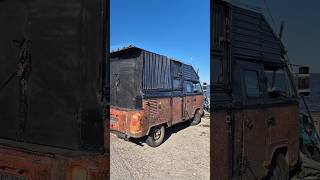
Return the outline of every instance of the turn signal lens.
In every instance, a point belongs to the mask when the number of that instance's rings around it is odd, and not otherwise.
[[[134,114],[131,116],[130,129],[131,133],[137,133],[141,132],[141,118],[139,114]]]
[[[88,173],[86,169],[82,167],[77,166],[76,168],[75,166],[72,170],[72,178],[70,179],[75,180],[87,180]]]

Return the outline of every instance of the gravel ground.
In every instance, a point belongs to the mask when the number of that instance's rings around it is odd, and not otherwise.
[[[302,163],[301,171],[296,174],[292,179],[293,180],[320,180],[320,163],[306,157],[301,153],[300,153],[303,164]]]
[[[118,138],[114,135],[111,134],[111,155],[110,159],[111,167],[111,180],[125,180],[129,179],[136,180],[148,179],[161,180],[174,179],[179,180],[186,179],[205,180],[210,178],[210,126],[209,128],[210,121],[208,117],[203,117],[201,123],[196,126],[189,126],[186,122],[167,129],[167,136],[165,142],[160,146],[156,148],[152,148],[138,140],[128,142]]]

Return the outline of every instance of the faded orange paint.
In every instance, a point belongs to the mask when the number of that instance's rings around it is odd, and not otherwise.
[[[234,127],[233,142],[230,142],[229,136],[231,131],[229,124],[227,122],[227,118],[228,114],[224,111],[218,111],[212,116],[211,129],[211,143],[213,151],[211,155],[215,161],[211,161],[211,166],[220,168],[213,168],[213,172],[212,177],[226,179],[232,178],[228,174],[230,173],[229,164],[233,161],[234,171],[233,172],[235,177],[240,177],[244,179],[260,179],[266,176],[276,151],[282,149],[286,149],[286,157],[289,163],[290,169],[294,169],[297,164],[299,157],[299,122],[298,105],[294,104],[275,105],[263,107],[259,107],[233,111],[234,115],[233,125]],[[229,143],[233,143],[233,150],[231,149]],[[270,123],[270,119],[274,119],[274,123]],[[241,167],[242,163],[246,164],[246,167]],[[233,154],[233,160],[232,159],[231,154]]]
[[[156,125],[165,124],[169,126],[179,123],[183,122],[187,120],[192,118],[197,109],[202,115],[203,111],[203,95],[194,95],[196,96],[176,97],[157,98],[147,99],[143,99],[142,105],[142,109],[140,110],[127,109],[113,106],[111,106],[110,111],[110,130],[118,132],[125,134],[130,137],[139,138],[144,136],[148,134],[149,130]],[[131,124],[133,114],[139,114],[141,118],[140,121],[140,132],[133,132],[130,130],[132,125]],[[185,113],[182,111],[185,110]]]
[[[276,149],[283,147],[287,148],[287,155],[286,157],[288,161],[290,167],[293,168],[296,164],[298,160],[299,156],[299,152],[297,151],[299,148],[299,109],[297,105],[287,105],[285,106],[281,106],[268,108],[267,114],[274,116],[275,121],[275,125],[269,126],[268,131],[268,141],[267,139],[268,147],[266,157],[267,160],[271,159]],[[270,161],[267,161],[264,164],[270,165]]]
[[[144,115],[143,111],[127,109],[120,108],[111,106],[110,111],[110,130],[120,132],[128,135],[132,137],[141,137],[146,131],[146,127],[147,127],[144,121]],[[130,126],[133,124],[131,124],[132,116],[135,115],[136,115],[140,117],[139,125],[140,129],[138,130],[132,131]]]
[[[3,174],[26,178],[28,180],[72,180],[79,179],[80,177],[86,180],[94,180],[109,179],[109,166],[108,164],[109,158],[107,154],[103,155],[90,155],[72,156],[53,154],[38,153],[24,150],[0,146],[0,173]]]
[[[173,101],[172,104],[173,104],[172,109],[173,113],[172,114],[172,123],[175,124],[179,123],[183,117],[183,108],[182,104],[183,102],[183,98],[181,97],[174,97],[172,101]]]

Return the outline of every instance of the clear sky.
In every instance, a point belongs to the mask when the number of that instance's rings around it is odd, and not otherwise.
[[[110,25],[111,49],[115,49],[130,45],[133,45],[149,51],[175,58],[185,63],[193,65],[196,71],[199,69],[199,74],[202,81],[210,82],[210,0],[110,0]]]
[[[271,25],[274,27],[266,6],[267,8],[268,6],[272,15],[276,25],[275,32],[279,32],[281,21],[285,21],[284,35],[283,42],[288,52],[291,62],[297,64],[301,64],[310,66],[311,72],[320,73],[320,0],[310,0],[306,1],[296,0],[265,0],[267,5],[265,5],[264,0],[228,0],[236,3],[240,2],[250,6],[259,7],[266,17]]]

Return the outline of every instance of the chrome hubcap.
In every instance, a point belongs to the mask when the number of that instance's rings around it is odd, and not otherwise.
[[[160,129],[156,129],[154,135],[154,139],[156,140],[160,139],[161,135],[161,133]]]

